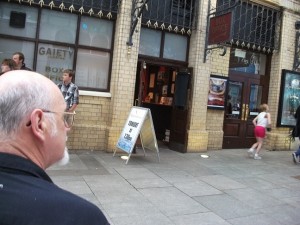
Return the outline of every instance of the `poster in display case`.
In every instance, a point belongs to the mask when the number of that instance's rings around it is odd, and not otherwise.
[[[277,126],[282,127],[291,127],[295,126],[296,121],[295,120],[294,115],[297,109],[297,108],[300,104],[300,73],[298,72],[287,70],[282,70],[281,84],[280,95],[280,99],[278,111]]]
[[[225,100],[225,96],[228,78],[226,77],[215,75],[210,75],[209,84],[209,89],[207,107],[210,109],[224,109]]]

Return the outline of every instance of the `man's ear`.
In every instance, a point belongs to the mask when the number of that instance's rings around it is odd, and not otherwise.
[[[45,136],[47,127],[45,119],[45,115],[44,114],[41,110],[37,109],[31,113],[31,128],[34,135],[39,139],[43,141],[44,139],[45,141]]]

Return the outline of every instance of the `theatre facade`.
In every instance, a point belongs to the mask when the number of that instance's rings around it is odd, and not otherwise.
[[[202,152],[210,150],[233,148],[248,148],[255,142],[252,120],[259,112],[259,104],[268,103],[272,119],[272,131],[267,133],[265,148],[271,150],[287,150],[292,147],[287,135],[295,122],[293,115],[300,101],[300,3],[294,0],[263,0],[259,1],[235,0],[101,0],[27,0],[21,1],[9,0],[0,0],[0,60],[11,57],[13,53],[19,51],[24,53],[26,66],[44,75],[56,83],[60,82],[63,70],[69,68],[76,70],[74,82],[80,88],[80,103],[76,112],[75,125],[69,136],[68,147],[73,150],[93,150],[114,151],[118,140],[132,106],[150,108],[156,136],[158,141],[173,150],[181,152]]]

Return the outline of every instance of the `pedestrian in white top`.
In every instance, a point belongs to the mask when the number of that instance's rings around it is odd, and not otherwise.
[[[266,133],[266,128],[271,126],[271,118],[270,113],[268,113],[269,108],[267,104],[262,104],[260,107],[260,111],[261,111],[254,119],[253,121],[252,121],[255,127],[254,130],[254,132],[257,142],[253,144],[251,148],[248,151],[249,156],[254,158],[255,159],[261,159],[261,156],[259,156],[259,153],[261,149]]]

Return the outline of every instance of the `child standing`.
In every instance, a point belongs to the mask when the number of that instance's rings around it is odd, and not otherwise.
[[[254,132],[257,142],[254,144],[252,146],[248,151],[249,156],[254,158],[255,159],[261,159],[261,156],[259,156],[259,153],[261,149],[266,132],[266,127],[271,125],[271,118],[270,113],[268,113],[269,108],[267,104],[262,104],[260,107],[260,111],[261,111],[254,119],[253,121],[252,121],[255,127],[254,130]],[[254,157],[253,155],[254,153]]]

